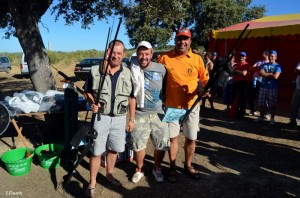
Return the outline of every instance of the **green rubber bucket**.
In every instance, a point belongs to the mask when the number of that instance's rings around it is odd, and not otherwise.
[[[64,151],[64,146],[60,144],[47,144],[40,146],[37,149],[36,147],[35,153],[38,157],[41,167],[45,168],[46,169],[55,168],[60,166],[61,156],[63,149]]]
[[[27,174],[30,170],[31,165],[33,156],[34,156],[34,152],[32,149],[28,148],[18,148],[16,149],[10,150],[3,154],[1,158],[5,165],[10,175],[11,174],[13,176],[19,176]],[[26,156],[30,154],[30,156]]]

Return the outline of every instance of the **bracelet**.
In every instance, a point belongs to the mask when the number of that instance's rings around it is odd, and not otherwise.
[[[134,119],[132,120],[129,120],[129,122],[132,121],[134,123],[137,121]]]

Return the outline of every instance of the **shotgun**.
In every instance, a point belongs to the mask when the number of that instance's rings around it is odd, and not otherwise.
[[[220,75],[222,71],[225,71],[230,74],[234,74],[237,72],[231,67],[231,63],[230,62],[233,56],[237,46],[239,47],[242,46],[237,44],[241,43],[239,44],[243,43],[243,42],[251,32],[251,31],[249,32],[245,38],[241,41],[241,39],[243,35],[249,26],[249,24],[247,24],[244,29],[241,33],[238,38],[235,42],[231,48],[229,52],[225,57],[225,58],[218,57],[214,63],[214,65],[213,69],[210,74],[210,78],[205,87],[204,88],[205,92],[206,91],[214,84],[216,80],[218,80]]]
[[[207,91],[215,82],[219,77],[221,72],[221,71],[226,70],[229,74],[235,73],[235,69],[229,69],[233,67],[227,64],[230,64],[230,61],[233,56],[234,51],[239,42],[240,42],[241,38],[249,26],[249,24],[248,23],[230,50],[227,56],[219,62],[218,61],[219,65],[214,66],[214,67],[209,80],[205,87],[203,89]],[[198,82],[198,97],[195,101],[191,107],[184,116],[181,122],[180,121],[181,124],[186,120],[189,115],[197,105],[200,102],[201,98],[202,87],[200,82]],[[247,36],[250,34],[249,32]]]
[[[51,65],[58,73],[60,75],[67,81],[72,82],[77,82],[73,79],[70,79],[72,78],[66,75],[66,74],[61,71],[60,71],[52,65]],[[84,91],[80,88],[75,85],[76,89],[80,94],[84,95]]]

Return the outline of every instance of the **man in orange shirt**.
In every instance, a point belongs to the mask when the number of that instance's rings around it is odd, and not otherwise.
[[[164,64],[167,70],[166,87],[166,93],[165,106],[173,108],[188,109],[191,107],[199,95],[198,84],[199,82],[204,88],[209,78],[208,72],[205,68],[203,60],[200,55],[193,53],[190,46],[192,41],[190,29],[182,28],[177,31],[175,39],[175,49],[174,49],[163,54],[159,57],[158,62]],[[199,132],[199,103],[191,112],[187,118],[182,124],[183,129],[183,133],[185,137],[184,149],[185,153],[185,170],[194,179],[200,179],[200,175],[196,169],[192,165],[192,160],[195,150],[197,135],[198,130]],[[180,130],[180,125],[178,121],[169,123],[170,139],[171,144],[169,153],[170,161],[170,173],[167,179],[171,182],[176,182],[177,178],[176,165],[176,157],[178,150],[178,137]]]

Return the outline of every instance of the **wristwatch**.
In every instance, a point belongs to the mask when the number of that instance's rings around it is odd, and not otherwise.
[[[137,121],[135,119],[131,120],[131,119],[128,121],[132,121],[134,123]]]

